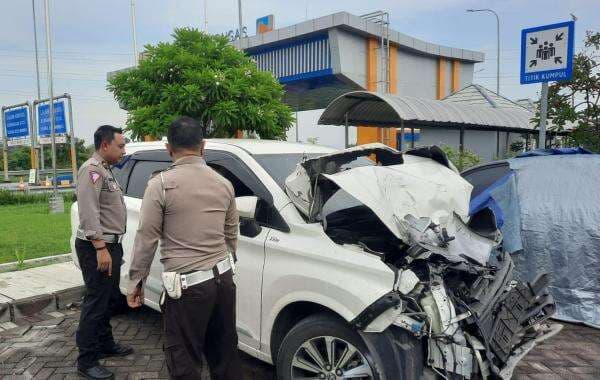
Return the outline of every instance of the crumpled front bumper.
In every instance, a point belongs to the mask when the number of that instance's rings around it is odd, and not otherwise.
[[[557,334],[562,330],[563,326],[557,323],[546,325],[542,325],[540,328],[539,335],[534,339],[527,342],[512,352],[503,368],[499,371],[498,376],[503,379],[507,380],[511,378],[514,370],[521,359],[522,359],[538,344],[552,337]]]
[[[498,268],[494,276],[481,281],[470,289],[469,299],[457,303],[457,309],[461,311],[468,311],[473,314],[461,323],[462,327],[478,338],[486,349],[480,353],[488,364],[490,373],[502,378],[509,377],[518,361],[538,343],[558,333],[563,326],[555,324],[549,326],[543,323],[555,313],[555,304],[553,298],[547,291],[549,277],[544,274],[540,275],[534,280],[530,282],[518,282],[512,280],[513,263],[508,254],[504,253],[496,264]]]

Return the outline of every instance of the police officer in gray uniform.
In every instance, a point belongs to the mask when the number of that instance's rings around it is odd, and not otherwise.
[[[165,358],[171,379],[199,379],[203,353],[206,359],[213,380],[227,379],[234,380],[243,379],[237,346],[238,340],[236,329],[236,288],[233,280],[234,262],[239,222],[233,185],[207,165],[203,158],[204,145],[201,128],[193,118],[182,117],[169,126],[167,148],[174,161],[169,169],[156,174],[149,180],[142,202],[139,225],[135,239],[129,275],[131,280],[128,290],[128,302],[131,307],[140,307],[143,301],[143,285],[149,273],[159,240],[161,244],[161,261],[164,267],[163,283],[167,292],[162,301]]]
[[[102,125],[94,133],[95,154],[79,168],[77,191],[78,210],[80,223],[77,233],[75,246],[86,289],[81,311],[79,326],[76,335],[76,341],[79,351],[77,362],[78,374],[90,379],[114,379],[114,374],[98,363],[99,359],[111,356],[124,356],[133,352],[132,348],[114,342],[110,320],[112,313],[111,306],[118,304],[120,271],[123,253],[121,241],[126,229],[126,209],[121,188],[112,173],[110,166],[119,162],[125,153],[125,141],[121,129],[108,125]]]

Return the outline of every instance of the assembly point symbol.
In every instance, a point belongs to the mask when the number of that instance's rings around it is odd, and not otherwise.
[[[536,53],[536,59],[532,59],[529,64],[529,68],[530,67],[536,66],[538,60],[545,61],[554,58],[554,64],[562,64],[562,56],[556,56],[556,49],[554,45],[554,42],[562,40],[565,33],[559,33],[555,35],[555,41],[553,42],[544,41],[543,44],[539,44]],[[538,44],[538,38],[530,37],[530,44],[534,45]]]

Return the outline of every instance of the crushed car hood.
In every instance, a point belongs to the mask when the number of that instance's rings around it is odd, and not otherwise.
[[[469,206],[469,199],[472,186],[453,171],[430,159],[424,158],[407,156],[403,164],[390,166],[376,166],[360,167],[335,174],[323,176],[336,184],[342,189],[372,210],[396,237],[404,241],[408,241],[406,230],[402,225],[402,221],[406,215],[412,215],[417,218],[425,217],[442,226],[448,226],[454,212],[467,221]]]
[[[382,144],[370,144],[345,150],[306,161],[298,165],[297,170],[289,176],[286,182],[286,191],[299,210],[312,220],[318,220],[323,206],[337,190],[341,189],[369,208],[396,237],[406,242],[410,240],[403,221],[408,214],[418,218],[429,218],[435,223],[444,227],[452,223],[453,215],[457,215],[464,220],[468,219],[469,202],[472,186],[448,165],[430,158],[400,153]],[[337,168],[345,162],[363,156],[374,156],[379,164],[352,168],[335,172]]]

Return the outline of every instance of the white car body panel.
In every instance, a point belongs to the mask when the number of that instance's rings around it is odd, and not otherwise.
[[[239,234],[238,243],[236,270],[235,280],[237,288],[236,301],[237,299],[237,329],[240,342],[254,349],[260,349],[261,312],[262,282],[263,271],[265,259],[265,252],[264,243],[271,229],[263,228],[260,234],[252,239]]]
[[[331,241],[320,224],[291,224],[289,235],[272,229],[266,243],[266,262],[263,277],[263,326],[272,326],[277,316],[284,307],[295,302],[306,301],[327,307],[349,322],[367,307],[392,289],[394,282],[394,273],[376,256],[360,251],[348,249]],[[264,346],[263,352],[270,352],[271,329],[265,329],[261,337]]]

